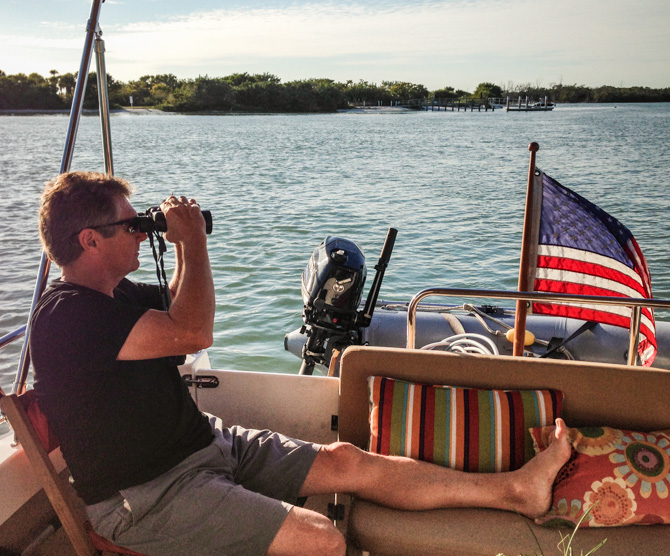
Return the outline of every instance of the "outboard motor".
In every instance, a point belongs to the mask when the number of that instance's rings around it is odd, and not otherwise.
[[[349,345],[360,343],[360,328],[369,326],[385,270],[391,255],[397,230],[390,228],[379,261],[375,268],[377,272],[364,309],[359,312],[358,307],[360,303],[367,272],[364,254],[357,244],[347,239],[329,236],[315,249],[302,275],[303,318],[304,324],[300,333],[306,333],[308,337],[302,351],[302,362],[300,374],[312,374],[315,364],[329,365],[333,348],[341,349]]]

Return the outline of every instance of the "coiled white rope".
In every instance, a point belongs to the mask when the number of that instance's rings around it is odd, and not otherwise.
[[[492,340],[483,335],[472,333],[465,333],[449,337],[441,341],[429,344],[422,347],[423,350],[430,350],[438,348],[444,348],[444,351],[463,353],[470,353],[494,355],[499,355],[498,348]]]

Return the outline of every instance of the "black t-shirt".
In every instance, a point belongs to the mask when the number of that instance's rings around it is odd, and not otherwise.
[[[117,355],[134,325],[148,308],[162,308],[157,286],[137,284],[124,279],[114,291],[114,298],[85,287],[61,281],[52,282],[39,301],[33,315],[30,342],[30,351],[35,373],[35,391],[41,407],[61,443],[61,450],[71,472],[76,490],[87,504],[97,503],[125,488],[146,482],[165,472],[190,455],[210,444],[213,437],[207,418],[198,410],[179,374],[178,368],[165,358],[131,361],[116,361]]]

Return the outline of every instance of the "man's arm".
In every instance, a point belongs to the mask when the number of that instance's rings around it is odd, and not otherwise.
[[[178,286],[181,281],[182,277],[183,255],[183,247],[179,244],[175,244],[175,267],[169,285],[169,291],[172,299],[174,299],[176,295]]]
[[[169,228],[165,235],[166,240],[175,244],[176,256],[175,273],[170,284],[172,303],[168,311],[148,310],[135,324],[116,359],[123,360],[148,359],[190,353],[210,346],[212,342],[215,301],[213,279],[208,255],[204,219],[195,201],[171,197],[161,205]]]

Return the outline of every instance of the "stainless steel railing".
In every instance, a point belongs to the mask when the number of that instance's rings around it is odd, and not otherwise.
[[[421,300],[431,296],[438,296],[500,299],[508,299],[549,303],[584,303],[602,305],[611,305],[630,307],[632,312],[629,340],[628,365],[635,365],[636,361],[638,338],[642,307],[646,307],[658,309],[670,309],[670,301],[653,299],[599,296],[592,296],[539,292],[531,292],[446,288],[429,288],[423,290],[415,295],[409,303],[407,315],[407,347],[411,349],[415,348],[416,326],[416,311]]]

